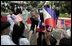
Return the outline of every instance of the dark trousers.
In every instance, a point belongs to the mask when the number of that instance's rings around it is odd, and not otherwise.
[[[39,32],[37,41],[37,45],[42,46],[46,45],[45,39],[44,36],[44,32]],[[43,40],[42,38],[43,35]]]
[[[38,24],[38,20],[33,19],[35,18],[30,18],[31,20],[31,26],[30,30],[33,30],[34,32],[35,24],[37,28]]]

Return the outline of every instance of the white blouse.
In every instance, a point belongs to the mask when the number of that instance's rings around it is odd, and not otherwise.
[[[6,35],[2,35],[1,38],[1,45],[17,45],[15,44],[14,44],[10,37],[11,36]]]
[[[2,35],[1,38],[1,45],[16,45],[12,40],[10,36],[8,35]],[[30,45],[30,43],[27,38],[20,38],[19,43],[19,45]]]

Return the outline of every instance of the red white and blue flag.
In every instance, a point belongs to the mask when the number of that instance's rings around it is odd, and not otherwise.
[[[54,10],[50,8],[44,7],[43,10],[44,17],[45,23],[45,25],[48,25],[54,28],[56,27],[57,18],[56,14]]]

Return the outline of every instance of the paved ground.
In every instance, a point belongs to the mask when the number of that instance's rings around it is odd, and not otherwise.
[[[38,37],[36,32],[35,31],[31,38],[30,45],[37,45],[37,37]],[[29,37],[29,31],[27,30],[25,30],[24,34],[28,39]],[[54,34],[57,39],[58,39],[57,42],[58,40],[57,44],[58,45],[59,45],[59,34],[58,36],[59,33],[56,34],[58,35]],[[30,29],[30,24],[29,27]],[[55,33],[54,31],[53,33]],[[58,37],[58,38],[57,38],[57,37]]]
[[[31,38],[30,44],[33,45],[37,45],[37,33],[34,32]],[[24,34],[28,39],[29,37],[29,31],[27,29],[24,33]]]
[[[37,45],[37,38],[36,33],[34,33],[31,38],[30,44],[33,45]],[[28,38],[29,38],[29,32],[27,31],[25,31],[24,35]]]

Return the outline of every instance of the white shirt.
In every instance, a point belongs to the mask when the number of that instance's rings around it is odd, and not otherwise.
[[[20,38],[19,42],[20,40],[19,44],[20,42],[20,45],[30,45],[30,43],[28,39],[26,38]]]
[[[10,36],[8,35],[2,35],[1,38],[1,45],[16,45],[12,40]],[[20,38],[19,43],[19,45],[30,45],[30,43],[27,38]]]
[[[10,36],[6,35],[2,35],[1,38],[1,45],[15,45],[11,39]]]
[[[66,32],[68,37],[71,37],[71,32],[69,28]]]

